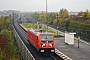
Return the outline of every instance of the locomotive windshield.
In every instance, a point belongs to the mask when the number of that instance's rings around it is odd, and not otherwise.
[[[41,34],[41,41],[44,42],[48,42],[46,41],[51,42],[52,40],[52,34]]]

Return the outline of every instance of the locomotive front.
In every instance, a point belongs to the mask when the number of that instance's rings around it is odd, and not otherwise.
[[[54,36],[52,33],[41,33],[39,37],[40,38],[38,43],[39,49],[40,47],[39,52],[46,53],[54,53],[55,51],[55,47],[54,49],[55,45]]]

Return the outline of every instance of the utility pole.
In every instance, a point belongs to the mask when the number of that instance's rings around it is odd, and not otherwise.
[[[76,33],[78,36],[78,49],[79,47],[80,36],[82,33],[80,30],[80,18],[83,16],[78,16],[78,21],[79,19],[78,24],[79,24],[78,28],[78,32]]]
[[[47,0],[46,1],[46,19],[47,31],[48,31],[47,19]]]
[[[46,1],[46,25],[47,23],[47,0]]]

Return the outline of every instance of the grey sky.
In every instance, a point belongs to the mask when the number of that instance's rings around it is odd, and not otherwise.
[[[46,5],[46,0],[0,0],[0,11],[5,10],[14,10],[27,11],[45,11],[45,5],[46,7],[45,3]],[[65,8],[66,9],[70,12],[71,11],[77,12],[78,11],[86,11],[84,10],[89,9],[90,12],[90,0],[47,0],[48,4],[48,11],[54,11],[58,12],[61,8]]]

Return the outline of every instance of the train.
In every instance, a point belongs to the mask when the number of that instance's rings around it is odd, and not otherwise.
[[[55,53],[55,45],[54,34],[52,33],[46,32],[46,30],[33,28],[28,28],[28,32],[27,30],[28,36],[28,41],[30,41],[32,45],[36,48],[38,52],[43,53]]]

